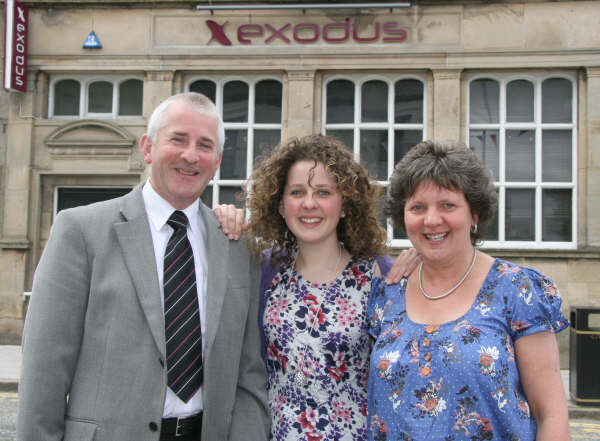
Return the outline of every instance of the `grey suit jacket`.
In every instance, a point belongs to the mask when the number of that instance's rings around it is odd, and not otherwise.
[[[59,212],[36,272],[24,332],[17,429],[17,439],[21,441],[137,441],[158,441],[166,390],[164,322],[151,234],[139,186],[129,194],[117,199]],[[259,281],[259,269],[242,243],[227,240],[210,210],[200,203],[207,230],[207,255],[208,265],[203,395],[204,411],[202,440],[267,440],[269,431],[269,421],[266,402],[266,372],[261,356],[257,320]]]

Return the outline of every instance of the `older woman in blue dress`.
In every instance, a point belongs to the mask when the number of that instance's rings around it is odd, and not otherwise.
[[[489,173],[471,150],[459,143],[439,143],[427,141],[414,146],[396,166],[386,202],[386,213],[391,215],[396,226],[403,227],[422,260],[418,270],[396,285],[375,282],[369,306],[370,332],[375,341],[371,359],[369,386],[369,440],[385,440],[569,440],[567,406],[559,368],[559,356],[555,333],[567,327],[569,322],[560,314],[561,296],[551,280],[535,270],[521,267],[478,251],[476,245],[483,236],[496,207],[496,193]]]

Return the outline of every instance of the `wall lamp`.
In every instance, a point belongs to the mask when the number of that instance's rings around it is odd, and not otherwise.
[[[211,4],[207,5],[196,4],[196,10],[210,10],[211,12],[217,10],[263,10],[286,9],[299,9],[303,10],[310,9],[351,9],[374,8],[387,8],[391,9],[396,8],[407,8],[411,7],[411,2],[390,2],[388,3],[333,3],[305,4],[253,4],[243,5],[239,4],[231,5],[215,5]]]

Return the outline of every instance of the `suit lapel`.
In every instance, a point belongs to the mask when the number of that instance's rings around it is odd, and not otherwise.
[[[116,222],[114,226],[125,261],[134,285],[142,308],[148,322],[159,351],[164,355],[165,349],[164,317],[162,307],[152,238],[144,205],[140,185],[129,194],[122,199],[121,212],[124,218],[124,222]]]
[[[208,357],[217,332],[221,317],[223,303],[227,288],[227,279],[228,263],[227,259],[229,246],[229,241],[220,229],[217,221],[213,214],[204,204],[200,203],[200,209],[206,228],[207,283],[205,321],[205,334],[204,338],[205,356]]]

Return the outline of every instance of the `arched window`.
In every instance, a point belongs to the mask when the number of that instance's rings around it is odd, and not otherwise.
[[[139,78],[124,78],[120,76],[107,76],[100,78],[93,78],[80,75],[75,77],[65,78],[57,77],[51,80],[49,111],[50,117],[105,118],[115,118],[123,116],[141,116],[143,99],[143,80]]]
[[[500,74],[490,78],[473,78],[469,83],[469,114],[468,137],[470,146],[491,170],[498,190],[498,212],[489,229],[486,244],[497,247],[512,248],[532,247],[537,248],[574,248],[576,238],[576,145],[575,78],[565,77],[533,75],[523,78]]]
[[[255,77],[234,78],[236,79],[219,77],[191,79],[187,87],[188,90],[202,93],[215,102],[224,122],[226,134],[223,157],[219,171],[202,196],[203,201],[209,206],[219,203],[231,203],[239,206],[244,204],[237,199],[243,182],[249,177],[259,158],[271,151],[273,147],[281,142],[282,100],[282,83],[279,79]]]
[[[339,139],[353,152],[356,159],[360,161],[383,186],[388,185],[393,167],[413,145],[423,140],[425,135],[424,114],[425,105],[424,82],[423,78],[404,78],[397,75],[379,75],[375,78],[358,75],[346,75],[342,78],[331,77],[325,81],[323,104],[325,115],[323,123],[323,132]],[[396,231],[388,224],[388,237],[399,240],[407,238],[400,231]],[[403,244],[396,241],[397,246]]]

